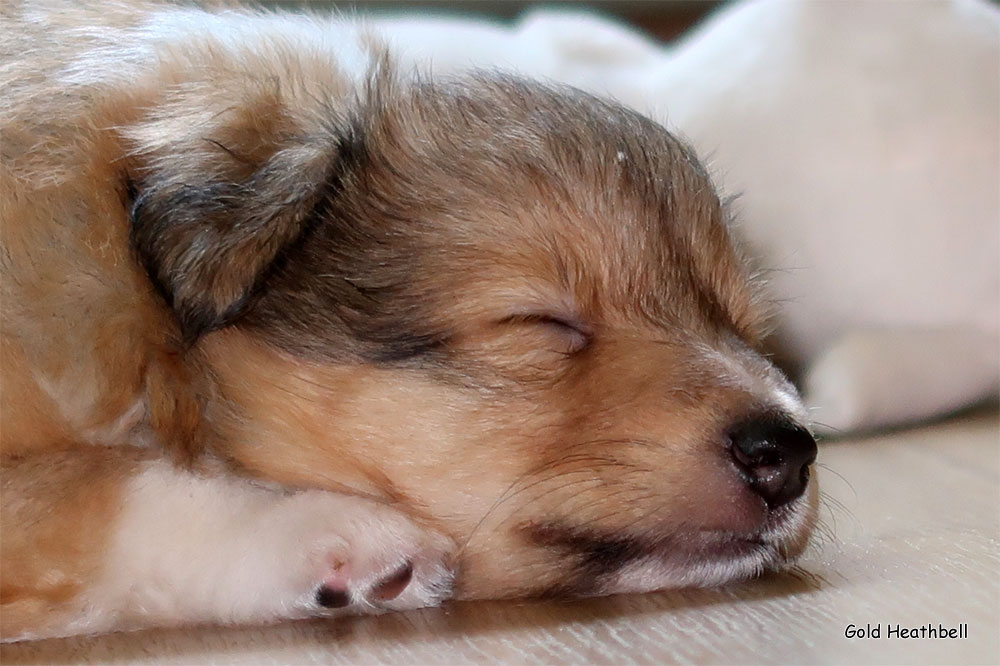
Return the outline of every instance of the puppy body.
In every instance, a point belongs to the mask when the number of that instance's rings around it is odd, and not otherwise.
[[[541,594],[596,594],[722,582],[783,564],[803,548],[815,515],[815,484],[804,484],[811,457],[796,465],[792,482],[776,471],[791,453],[749,461],[733,448],[744,432],[800,432],[801,406],[788,383],[754,349],[763,334],[761,306],[726,230],[718,198],[692,153],[653,122],[604,101],[495,74],[439,82],[395,77],[377,40],[359,26],[304,18],[158,7],[82,9],[5,5],[2,204],[3,234],[3,522],[2,634],[9,639],[192,621],[266,621],[344,608],[356,611],[429,605],[452,594],[470,598]]]
[[[242,166],[237,159],[218,165],[218,147],[197,135],[189,145],[155,156],[157,147],[207,122],[247,150],[273,154],[276,133],[294,131],[290,96],[319,94],[317,103],[347,105],[355,75],[367,76],[370,65],[355,61],[353,73],[340,65],[374,54],[356,39],[338,39],[337,25],[327,26],[312,62],[305,56],[283,64],[281,52],[303,46],[295,40],[320,36],[302,20],[252,22],[186,10],[149,6],[148,13],[110,4],[97,11],[34,5],[7,8],[4,62],[13,68],[4,84],[2,211],[4,256],[3,417],[3,637],[33,637],[192,620],[268,620],[317,610],[316,587],[339,561],[343,571],[350,561],[347,537],[363,533],[375,549],[350,575],[355,592],[414,556],[428,538],[381,505],[351,497],[302,493],[289,500],[278,493],[222,480],[203,468],[200,475],[167,472],[157,453],[132,447],[166,447],[173,458],[190,463],[201,440],[201,402],[193,395],[201,367],[183,351],[184,338],[135,254],[130,238],[129,189],[153,160],[173,161],[199,174]],[[425,605],[440,596],[448,579],[439,553],[431,571],[394,603]],[[245,39],[257,52],[208,37],[229,34],[228,23],[249,29]],[[193,53],[170,45],[186,33],[199,48]],[[319,69],[311,91],[301,79],[311,65]],[[231,263],[254,262],[258,248],[251,248]],[[289,505],[297,506],[299,524],[288,516]],[[268,552],[265,542],[290,552]]]

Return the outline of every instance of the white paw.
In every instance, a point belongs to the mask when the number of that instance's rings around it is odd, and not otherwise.
[[[313,615],[339,608],[351,613],[416,608],[437,605],[451,594],[452,574],[447,561],[453,545],[447,537],[419,526],[403,514],[389,507],[366,499],[317,491],[306,491],[285,498],[261,519],[269,525],[261,525],[266,535],[275,565],[284,571],[279,575],[287,589],[289,614]]]
[[[315,490],[286,494],[232,477],[199,477],[160,462],[152,464],[130,484],[102,575],[81,600],[83,610],[71,632],[198,622],[255,623],[330,613],[368,613],[436,605],[450,596],[452,577],[448,562],[454,546],[449,538],[421,526],[396,509],[367,499]]]

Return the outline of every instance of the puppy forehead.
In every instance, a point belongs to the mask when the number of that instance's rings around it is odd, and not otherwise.
[[[396,153],[381,158],[394,174],[421,173],[420,191],[430,216],[419,225],[434,228],[423,238],[436,248],[436,258],[466,266],[478,261],[482,265],[462,279],[483,278],[509,292],[526,277],[546,283],[549,291],[569,292],[582,301],[637,294],[637,290],[662,290],[681,281],[677,275],[701,271],[700,257],[729,252],[719,201],[707,175],[690,150],[659,125],[627,109],[571,89],[555,89],[504,78],[478,80],[471,84],[420,89],[405,107],[410,120],[397,120],[404,137],[393,142]]]
[[[367,358],[403,358],[448,339],[450,326],[505,314],[559,314],[561,308],[602,324],[614,316],[627,328],[642,320],[711,328],[713,318],[726,322],[733,303],[744,301],[746,282],[723,225],[719,202],[709,179],[691,151],[659,125],[634,112],[575,90],[492,76],[380,92],[361,112],[349,137],[340,144],[349,148],[318,220],[272,272],[243,324],[265,333],[284,348],[326,356],[361,355]]]
[[[479,79],[473,84],[421,88],[401,107],[408,118],[399,123],[405,136],[397,137],[399,166],[418,166],[428,194],[446,200],[460,208],[464,197],[483,208],[467,221],[479,237],[489,236],[491,231],[527,234],[545,242],[600,240],[605,252],[616,249],[605,245],[608,240],[643,242],[645,236],[683,232],[688,225],[707,222],[719,205],[709,178],[691,150],[656,123],[629,109],[570,88],[556,88],[503,77]],[[496,216],[483,214],[490,211],[507,217],[507,224],[495,225]]]

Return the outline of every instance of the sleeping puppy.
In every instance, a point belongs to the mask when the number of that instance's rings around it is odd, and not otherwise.
[[[450,598],[594,595],[721,583],[785,565],[803,549],[815,519],[817,490],[808,477],[816,450],[794,389],[756,350],[764,333],[764,303],[730,237],[718,196],[692,151],[651,120],[583,93],[490,73],[438,80],[397,73],[376,38],[357,25],[299,17],[177,8],[7,3],[3,7],[2,184],[2,636],[7,640],[193,622],[260,622],[318,614],[422,607]]]

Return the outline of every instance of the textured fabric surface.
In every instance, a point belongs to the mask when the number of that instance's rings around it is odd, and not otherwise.
[[[308,621],[261,628],[192,628],[7,645],[0,650],[2,664],[342,664],[799,663],[996,664],[1000,649],[1000,552],[1000,456],[1000,418],[991,411],[940,424],[878,437],[830,443],[821,450],[819,477],[825,500],[823,532],[795,574],[770,577],[723,590],[691,590],[563,603],[465,603],[411,613],[330,621]],[[967,627],[968,639],[889,639],[889,625]],[[844,632],[849,625],[882,625],[880,639],[847,639]]]

